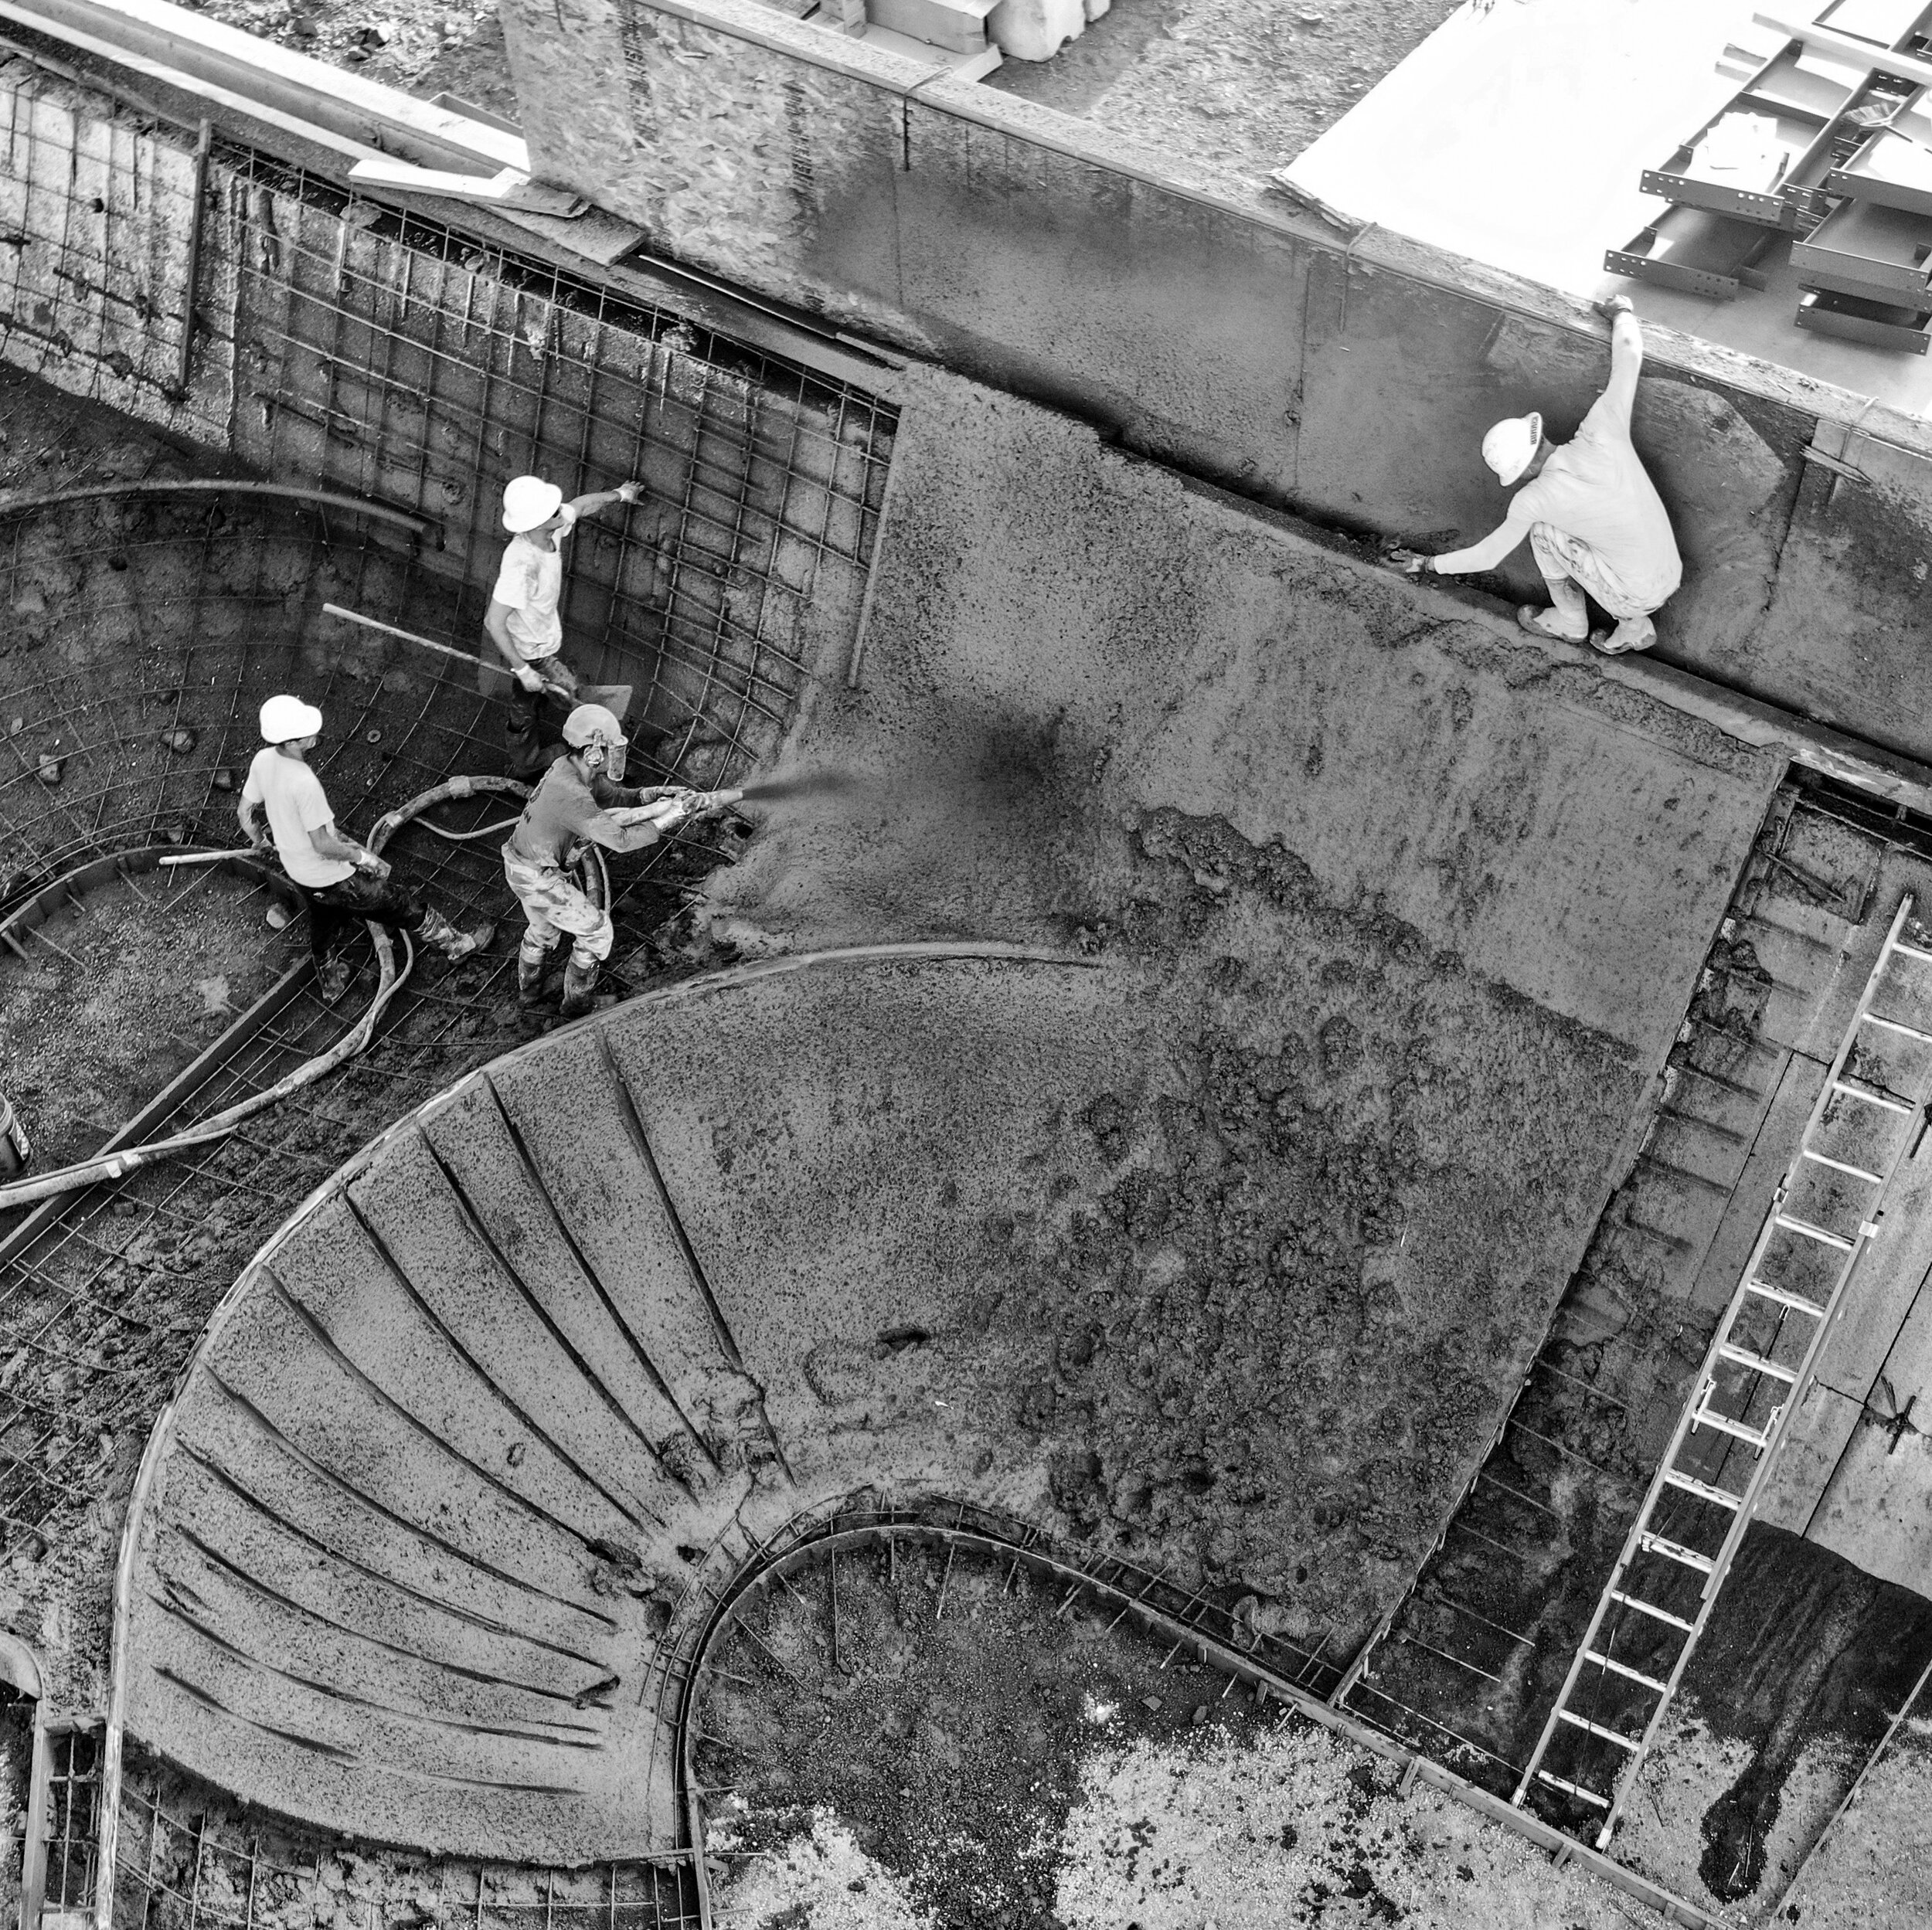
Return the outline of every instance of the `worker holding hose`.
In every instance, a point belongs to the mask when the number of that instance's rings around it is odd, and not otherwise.
[[[572,710],[563,726],[563,753],[545,771],[502,852],[506,881],[522,907],[527,923],[518,955],[518,1001],[527,1010],[539,1004],[552,953],[566,933],[573,941],[560,1007],[561,1018],[573,1018],[590,1011],[599,971],[614,943],[614,929],[607,910],[593,903],[570,875],[584,846],[593,843],[618,854],[648,848],[685,821],[735,803],[743,793],[734,790],[698,793],[679,787],[624,787],[627,746],[619,720],[602,705],[583,705]]]
[[[539,720],[546,694],[574,700],[578,678],[560,655],[563,634],[559,612],[563,562],[560,547],[579,519],[617,502],[634,504],[644,491],[642,484],[628,481],[613,491],[587,494],[566,503],[560,488],[534,475],[514,477],[505,490],[502,522],[511,535],[485,620],[486,632],[503,657],[513,679],[507,736],[512,774],[531,778],[563,751],[539,744]]]
[[[311,956],[321,997],[332,1004],[342,997],[352,977],[349,960],[335,954],[335,940],[357,920],[369,920],[418,936],[454,963],[488,946],[495,933],[488,923],[468,933],[460,932],[440,912],[427,906],[420,892],[396,879],[391,866],[375,852],[338,833],[321,780],[305,760],[318,741],[324,720],[321,711],[291,694],[272,695],[260,708],[260,726],[265,747],[254,756],[237,806],[241,831],[258,851],[272,848],[308,903]],[[267,815],[266,829],[257,818],[259,810]]]

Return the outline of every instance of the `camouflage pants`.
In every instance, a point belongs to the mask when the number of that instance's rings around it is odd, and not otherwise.
[[[615,937],[609,914],[597,907],[566,872],[553,866],[533,865],[516,857],[505,847],[503,855],[505,878],[522,909],[528,926],[519,946],[520,957],[533,961],[549,953],[565,933],[573,937],[573,959],[583,966],[607,958]]]

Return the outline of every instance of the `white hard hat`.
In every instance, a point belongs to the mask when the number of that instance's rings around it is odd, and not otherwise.
[[[522,533],[536,528],[553,518],[564,501],[561,488],[532,474],[514,477],[505,488],[502,521],[505,529],[513,533]]]
[[[567,717],[561,729],[564,742],[573,748],[582,748],[600,739],[611,746],[621,745],[624,742],[621,725],[614,712],[601,705],[586,704],[574,707]]]
[[[1533,412],[1524,417],[1508,419],[1496,423],[1485,433],[1481,446],[1482,457],[1505,488],[1518,480],[1532,460],[1543,440],[1543,425],[1540,413]]]
[[[260,712],[260,732],[265,742],[272,746],[318,734],[321,729],[324,718],[320,710],[291,694],[273,695],[262,705]]]

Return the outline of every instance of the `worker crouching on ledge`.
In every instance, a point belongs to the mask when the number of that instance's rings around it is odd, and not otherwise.
[[[608,708],[588,704],[573,708],[563,725],[564,753],[546,771],[503,849],[504,874],[528,921],[518,957],[519,1001],[527,1009],[539,1004],[552,953],[565,933],[573,939],[559,1015],[572,1018],[590,1011],[600,967],[611,949],[615,933],[607,911],[594,905],[570,875],[585,844],[594,844],[619,854],[648,848],[683,822],[737,800],[736,790],[699,794],[679,787],[625,787],[621,783],[628,755],[621,725]]]
[[[357,920],[369,920],[420,937],[454,963],[488,946],[495,929],[487,923],[470,934],[461,933],[440,913],[427,907],[420,892],[396,879],[390,865],[369,848],[338,834],[321,782],[305,759],[318,741],[323,713],[292,695],[277,695],[261,705],[259,727],[266,746],[254,756],[237,806],[243,836],[259,851],[272,848],[308,902],[312,960],[322,998],[332,1004],[346,989],[352,973],[349,962],[334,953],[337,938]],[[256,818],[258,808],[267,814],[266,832]]]
[[[1631,420],[1643,352],[1641,330],[1628,298],[1621,296],[1595,305],[1612,323],[1611,378],[1570,443],[1558,447],[1546,440],[1539,413],[1497,423],[1483,438],[1482,457],[1505,488],[1522,482],[1500,527],[1474,546],[1432,557],[1398,549],[1388,559],[1410,576],[1464,574],[1493,569],[1527,537],[1551,595],[1553,609],[1522,606],[1517,616],[1523,628],[1544,637],[1590,644],[1608,654],[1648,649],[1657,640],[1651,616],[1682,583],[1682,562],[1665,509],[1631,440]],[[1585,593],[1617,621],[1608,635],[1590,632]]]

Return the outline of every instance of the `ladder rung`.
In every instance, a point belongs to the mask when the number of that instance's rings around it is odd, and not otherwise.
[[[1932,953],[1913,946],[1902,940],[1894,941],[1890,949],[1894,952],[1932,963]]]
[[[1665,1473],[1664,1478],[1666,1484],[1713,1504],[1734,1510],[1742,1506],[1742,1497],[1672,1470]]]
[[[1668,1693],[1668,1684],[1635,1670],[1594,1650],[1585,1649],[1584,1659],[1618,1675],[1652,1690],[1661,1694]]]
[[[1539,1779],[1599,1808],[1607,1810],[1611,1806],[1611,1799],[1539,1768],[1536,1772]]]
[[[1872,1184],[1883,1184],[1884,1175],[1801,1148],[1800,1157],[1851,1176]]]
[[[1819,1303],[1763,1281],[1753,1279],[1745,1281],[1745,1290],[1818,1319],[1822,1319],[1827,1310]]]
[[[1640,1545],[1647,1551],[1655,1553],[1706,1574],[1715,1572],[1715,1561],[1662,1537],[1646,1532],[1640,1536]]]
[[[1695,1633],[1695,1623],[1623,1591],[1613,1589],[1608,1592],[1611,1598],[1633,1609],[1686,1633]]]
[[[1556,1713],[1560,1719],[1602,1739],[1607,1740],[1634,1754],[1639,1752],[1641,1746],[1640,1741],[1560,1707]]]
[[[1749,1370],[1765,1374],[1794,1385],[1798,1378],[1796,1370],[1783,1366],[1766,1357],[1724,1342],[1718,1348],[1720,1357]]]
[[[1932,1043],[1932,1033],[1868,1011],[1863,1017],[1863,1021],[1922,1042]]]
[[[1834,1080],[1832,1090],[1903,1115],[1910,1116],[1917,1109],[1909,1103],[1862,1088],[1844,1080]]]
[[[1761,1432],[1739,1421],[1701,1405],[1692,1412],[1692,1427],[1706,1424],[1751,1445],[1760,1451],[1767,1446],[1770,1437],[1769,1429]],[[1775,1413],[1772,1422],[1775,1426]]]
[[[1857,1240],[1835,1234],[1787,1214],[1779,1213],[1774,1215],[1775,1224],[1802,1237],[1809,1239],[1842,1252],[1850,1252],[1855,1249]]]

